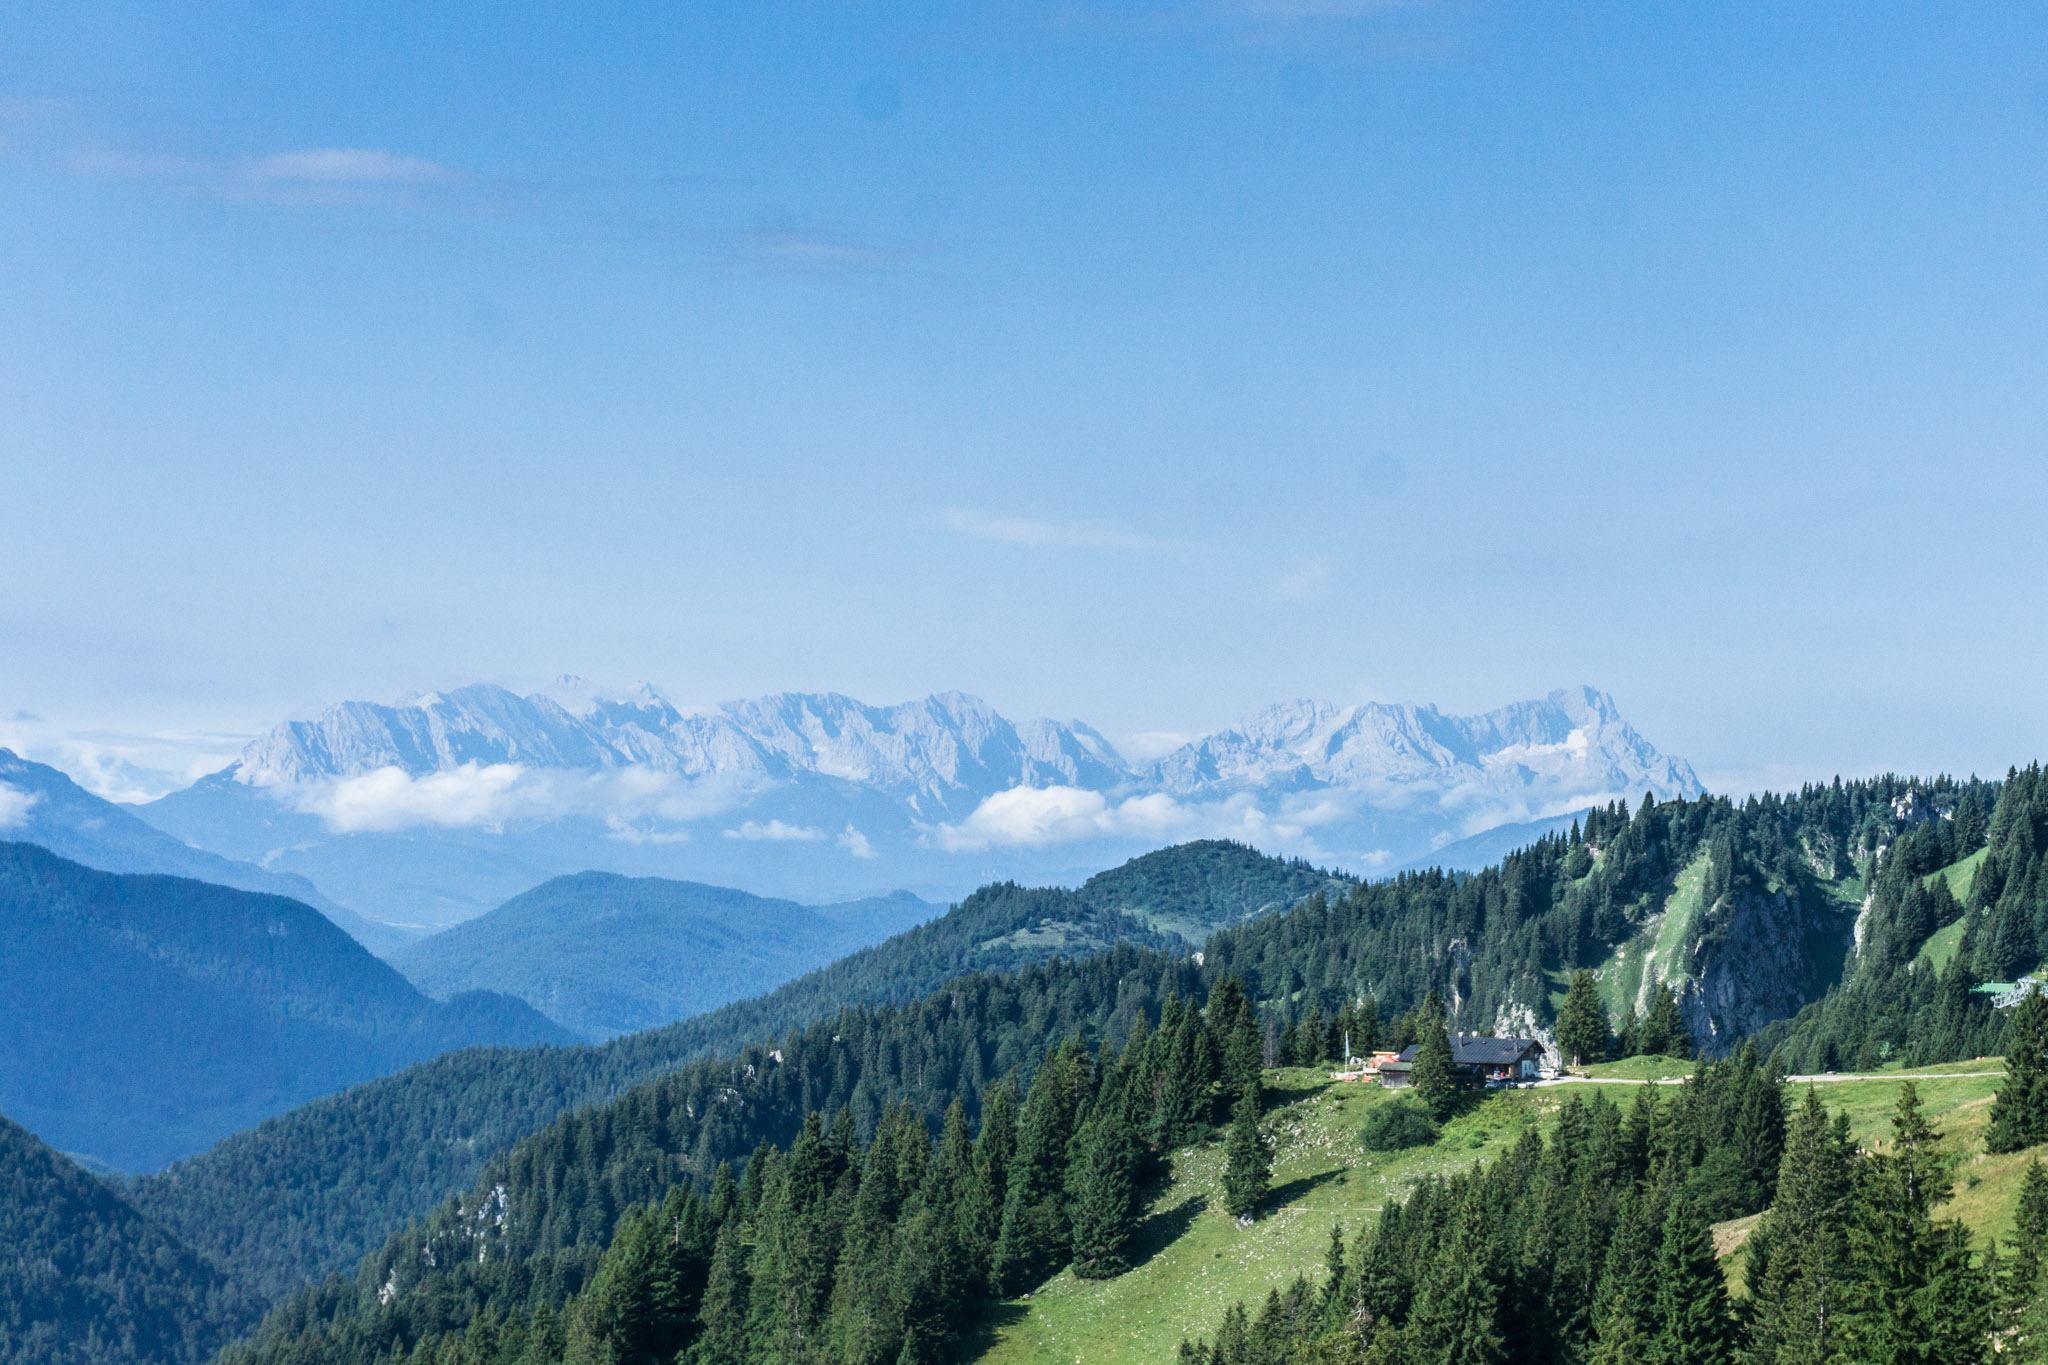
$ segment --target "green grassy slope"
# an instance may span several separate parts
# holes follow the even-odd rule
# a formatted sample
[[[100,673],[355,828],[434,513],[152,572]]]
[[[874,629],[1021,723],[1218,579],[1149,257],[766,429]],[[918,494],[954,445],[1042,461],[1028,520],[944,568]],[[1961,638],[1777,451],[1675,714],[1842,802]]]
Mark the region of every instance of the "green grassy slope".
[[[1183,1337],[1208,1335],[1227,1306],[1241,1299],[1256,1302],[1300,1273],[1320,1274],[1333,1222],[1353,1232],[1374,1217],[1382,1204],[1425,1177],[1498,1155],[1528,1128],[1554,1116],[1566,1092],[1556,1090],[1503,1093],[1448,1125],[1438,1144],[1408,1152],[1375,1156],[1360,1151],[1356,1134],[1367,1108],[1393,1099],[1375,1086],[1332,1082],[1320,1070],[1282,1069],[1266,1076],[1278,1102],[1264,1124],[1274,1151],[1273,1195],[1263,1216],[1245,1229],[1221,1210],[1222,1146],[1216,1141],[1176,1154],[1172,1182],[1152,1201],[1131,1271],[1113,1280],[1090,1282],[1064,1272],[1035,1293],[1001,1306],[984,1359],[996,1362],[1086,1361],[1090,1365],[1168,1360]]]
[[[1367,1154],[1358,1146],[1357,1132],[1368,1107],[1393,1099],[1375,1086],[1332,1082],[1320,1070],[1286,1069],[1266,1073],[1276,1103],[1264,1126],[1274,1152],[1273,1195],[1259,1220],[1243,1228],[1221,1211],[1222,1148],[1216,1140],[1175,1154],[1173,1179],[1151,1202],[1130,1273],[1109,1281],[1084,1281],[1064,1272],[1034,1293],[999,1306],[978,1358],[992,1363],[1070,1361],[1107,1365],[1170,1360],[1181,1339],[1210,1336],[1229,1305],[1244,1300],[1252,1309],[1298,1274],[1320,1277],[1332,1225],[1342,1223],[1348,1238],[1423,1177],[1494,1158],[1531,1127],[1546,1128],[1567,1098],[1596,1088],[1573,1085],[1503,1093],[1449,1124],[1435,1145],[1398,1154]],[[1881,1142],[1903,1082],[1911,1079],[1957,1162],[1956,1195],[1943,1212],[1962,1219],[1980,1239],[2007,1236],[2026,1164],[2048,1149],[1995,1158],[1984,1153],[1982,1138],[2002,1066],[1995,1058],[1820,1085],[1825,1102],[1848,1113],[1859,1142]],[[1632,1099],[1627,1083],[1683,1076],[1690,1064],[1670,1059],[1634,1059],[1591,1069],[1613,1083],[1597,1088],[1619,1104]],[[1757,1220],[1748,1218],[1717,1226],[1717,1245],[1730,1276],[1739,1276],[1745,1239]]]
[[[1687,942],[1704,908],[1704,889],[1710,854],[1704,849],[1675,877],[1673,888],[1662,910],[1647,919],[1635,936],[1619,947],[1597,970],[1602,1001],[1611,1019],[1626,1019],[1631,1012],[1641,1013],[1646,1004],[1646,983],[1666,981],[1676,974]]]
[[[1965,920],[1958,920],[1939,929],[1926,940],[1916,955],[1916,960],[1928,963],[1937,972],[1945,970],[1960,946],[1965,928]],[[1927,876],[1929,885],[1938,878],[1945,881],[1951,893],[1958,902],[1965,902],[1974,883],[1977,872],[1984,862],[1987,850],[1980,850]]]

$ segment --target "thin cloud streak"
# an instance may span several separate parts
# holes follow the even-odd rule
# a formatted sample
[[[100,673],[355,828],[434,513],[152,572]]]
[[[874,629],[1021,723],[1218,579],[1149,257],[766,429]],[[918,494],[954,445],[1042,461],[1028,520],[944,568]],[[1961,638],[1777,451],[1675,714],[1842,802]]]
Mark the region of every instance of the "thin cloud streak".
[[[1081,548],[1128,551],[1156,551],[1177,548],[1177,542],[1095,523],[1083,522],[1051,522],[1023,517],[998,515],[967,508],[949,508],[941,515],[940,524],[951,533],[973,539],[1016,546]]]

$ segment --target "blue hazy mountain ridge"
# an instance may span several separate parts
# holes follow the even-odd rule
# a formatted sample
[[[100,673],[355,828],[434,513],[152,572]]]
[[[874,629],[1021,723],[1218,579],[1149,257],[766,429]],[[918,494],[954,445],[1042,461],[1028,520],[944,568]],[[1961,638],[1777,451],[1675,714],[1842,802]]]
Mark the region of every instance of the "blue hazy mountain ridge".
[[[26,843],[0,842],[0,1109],[58,1149],[129,1171],[153,1169],[309,1100],[455,1049],[481,1044],[528,1045],[571,1041],[567,1033],[518,1000],[482,991],[436,1003],[311,907],[292,899],[175,877],[101,872]]]
[[[1448,871],[1475,872],[1499,864],[1510,854],[1534,844],[1545,837],[1568,831],[1575,820],[1583,819],[1584,810],[1539,820],[1515,823],[1492,828],[1464,838],[1448,842],[1426,854],[1409,859],[1400,870],[1439,868]]]
[[[410,945],[392,960],[413,982],[437,998],[483,988],[519,998],[559,1024],[589,1039],[600,1040],[665,1024],[767,991],[803,973],[932,918],[943,910],[907,893],[816,907],[693,882],[586,872],[550,880],[487,913]]]
[[[190,846],[119,805],[87,792],[61,771],[0,748],[0,786],[20,794],[9,802],[15,818],[0,828],[0,836],[34,844],[86,866],[117,873],[152,873],[192,878],[224,886],[291,897],[317,909],[374,952],[388,955],[409,937],[387,924],[373,923],[328,899],[305,877],[275,872]]]
[[[1624,798],[1698,794],[1697,776],[1633,730],[1606,693],[1580,686],[1470,717],[1413,704],[1284,702],[1145,764],[1129,761],[1097,730],[1079,721],[1009,720],[975,697],[949,692],[894,706],[871,706],[836,693],[784,694],[685,711],[648,686],[614,697],[570,680],[528,696],[483,684],[386,705],[351,701],[263,734],[231,766],[137,811],[193,846],[306,876],[340,902],[371,918],[437,929],[481,913],[552,877],[592,869],[745,887],[756,893],[818,903],[905,888],[929,900],[948,900],[996,880],[1073,884],[1150,848],[1200,837],[1236,838],[1360,875],[1389,870],[1475,832]]]

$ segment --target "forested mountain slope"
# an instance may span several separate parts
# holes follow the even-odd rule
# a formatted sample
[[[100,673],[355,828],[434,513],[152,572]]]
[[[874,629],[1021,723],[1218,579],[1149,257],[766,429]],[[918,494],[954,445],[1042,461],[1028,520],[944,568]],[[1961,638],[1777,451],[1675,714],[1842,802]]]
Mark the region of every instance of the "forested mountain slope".
[[[0,842],[0,1107],[56,1147],[129,1170],[150,1170],[305,1101],[452,1049],[484,1042],[528,1044],[561,1040],[566,1035],[518,1001],[478,993],[437,1005],[316,911],[296,901],[178,878],[101,873],[27,844]]]
[[[589,872],[548,881],[485,914],[412,944],[392,959],[419,987],[441,998],[485,988],[514,996],[586,1039],[599,1040],[664,1025],[771,989],[800,974],[929,919],[940,909],[906,894],[817,907],[697,883]]]
[[[1199,843],[1161,851],[1071,890],[1001,884],[980,890],[944,915],[750,1000],[677,1024],[590,1048],[474,1051],[447,1056],[280,1116],[137,1185],[137,1203],[274,1299],[308,1278],[352,1263],[410,1218],[475,1181],[488,1159],[566,1111],[600,1101],[706,1054],[729,1053],[856,1005],[902,1004],[968,972],[1005,973],[1058,957],[1087,956],[1123,943],[1180,955],[1187,943],[1103,904],[1152,904],[1168,885],[1193,898],[1187,918],[1238,919],[1328,881],[1322,874],[1233,845]],[[1225,880],[1230,892],[1206,892],[1175,869],[1183,860]],[[287,1202],[268,1197],[281,1184],[305,1193]]]
[[[18,1125],[0,1117],[0,1365],[198,1365],[238,1326],[247,1321],[252,1301],[226,1277],[128,1205],[112,1187],[56,1153]]]
[[[1902,828],[1878,861],[1856,927],[1858,946],[1848,974],[1826,997],[1766,1034],[1766,1042],[1783,1048],[1788,1064],[1802,1069],[1865,1068],[1892,1059],[1914,1064],[1996,1051],[2001,1027],[1978,986],[2041,971],[2048,954],[2048,780],[2036,765],[2012,773],[1996,789],[1995,803],[1985,800],[1990,791],[1966,791],[1949,804],[1938,796],[1898,801]]]
[[[1504,1031],[1545,1030],[1572,970],[1594,970],[1612,1023],[1620,1030],[1667,988],[1676,994],[1686,1026],[1700,1047],[1714,1053],[1817,1002],[1849,972],[1862,972],[1887,949],[1869,887],[1895,865],[1925,870],[1972,853],[2000,796],[1999,784],[1885,777],[1733,802],[1718,797],[1595,810],[1569,832],[1544,839],[1475,875],[1414,872],[1354,888],[1343,901],[1324,901],[1223,932],[1209,945],[1212,967],[1240,972],[1253,992],[1285,1016],[1371,994],[1392,1011],[1406,1009],[1434,989],[1464,1027]],[[1916,922],[1906,928],[1908,958],[1938,924]],[[2016,810],[2022,799],[2017,788],[1998,808]]]

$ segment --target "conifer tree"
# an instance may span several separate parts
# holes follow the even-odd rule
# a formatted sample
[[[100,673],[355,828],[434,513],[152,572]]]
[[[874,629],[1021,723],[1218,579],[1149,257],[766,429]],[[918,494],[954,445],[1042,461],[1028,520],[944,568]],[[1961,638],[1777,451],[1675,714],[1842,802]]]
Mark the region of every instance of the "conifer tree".
[[[1079,1107],[1087,1089],[1087,1056],[1077,1040],[1069,1040],[1039,1071],[1028,1089],[1019,1119],[1016,1152],[1009,1169],[1002,1222],[994,1253],[994,1273],[1003,1293],[1015,1293],[1037,1284],[1064,1263],[1073,1245],[1066,1207],[1066,1165]]]
[[[1255,1081],[1241,1093],[1234,1108],[1226,1140],[1224,1186],[1224,1202],[1227,1213],[1239,1217],[1250,1216],[1266,1196],[1270,1177],[1270,1163],[1260,1130],[1260,1097]]]
[[[1441,1122],[1452,1116],[1459,1102],[1459,1086],[1445,1011],[1441,999],[1432,993],[1424,1003],[1418,1025],[1420,1035],[1410,1081],[1417,1097],[1434,1119]]]
[[[1651,994],[1649,1007],[1636,1030],[1635,1049],[1639,1055],[1693,1056],[1693,1043],[1672,989],[1667,985],[1659,985]]]
[[[748,1357],[748,1323],[750,1291],[746,1270],[746,1256],[737,1219],[729,1219],[719,1229],[699,1315],[701,1331],[687,1353],[688,1365],[746,1365]]]
[[[1939,1136],[1923,1115],[1915,1086],[1904,1085],[1894,1118],[1895,1153],[1865,1155],[1859,1163],[1848,1241],[1851,1272],[1841,1339],[1846,1358],[1876,1365],[1960,1365],[1989,1357],[1990,1288],[1971,1258],[1967,1231],[1958,1223],[1935,1224],[1929,1212],[1942,1196],[1945,1168],[1934,1145]]]
[[[1259,1084],[1263,1046],[1256,1014],[1237,977],[1225,974],[1217,980],[1211,991],[1207,1008],[1208,1027],[1219,1062],[1219,1078],[1222,1084],[1222,1094],[1228,1101],[1241,1094],[1248,1085]]]
[[[1832,1121],[1811,1085],[1791,1123],[1778,1177],[1776,1199],[1750,1239],[1747,1273],[1752,1314],[1748,1353],[1753,1360],[1778,1365],[1822,1365],[1836,1357],[1848,1270],[1846,1220],[1853,1191],[1854,1151],[1845,1116]]]
[[[1121,1105],[1102,1104],[1081,1129],[1078,1158],[1069,1173],[1074,1274],[1085,1279],[1111,1278],[1129,1267],[1127,1252],[1138,1223],[1139,1207],[1136,1184],[1137,1139]]]
[[[1996,1093],[1990,1129],[1986,1137],[1986,1149],[1995,1153],[2015,1152],[2048,1141],[2048,992],[2038,988],[2015,1008],[2006,1036],[2006,1077]]]
[[[1655,1326],[1648,1358],[1662,1365],[1724,1365],[1733,1359],[1734,1333],[1724,1280],[1714,1252],[1708,1218],[1695,1196],[1682,1189],[1673,1197],[1663,1225],[1657,1262],[1654,1306]]]
[[[1594,1305],[1595,1344],[1588,1358],[1597,1365],[1642,1365],[1656,1330],[1655,1308],[1665,1203],[1659,1186],[1645,1183],[1623,1194]]]
[[[1555,1033],[1558,1047],[1574,1067],[1603,1060],[1607,1049],[1609,1028],[1599,997],[1596,980],[1593,971],[1583,969],[1574,973],[1558,1015]]]
[[[1468,1194],[1453,1213],[1456,1223],[1447,1245],[1425,1265],[1404,1335],[1412,1360],[1456,1363],[1460,1365],[1488,1365],[1508,1359],[1500,1322],[1501,1290],[1492,1270],[1482,1214],[1476,1195]]]
[[[2004,1267],[2006,1283],[2004,1296],[2011,1313],[2023,1312],[2030,1298],[2039,1287],[2043,1274],[2048,1272],[2048,1171],[2037,1157],[2029,1165],[2016,1206],[2012,1248]]]

